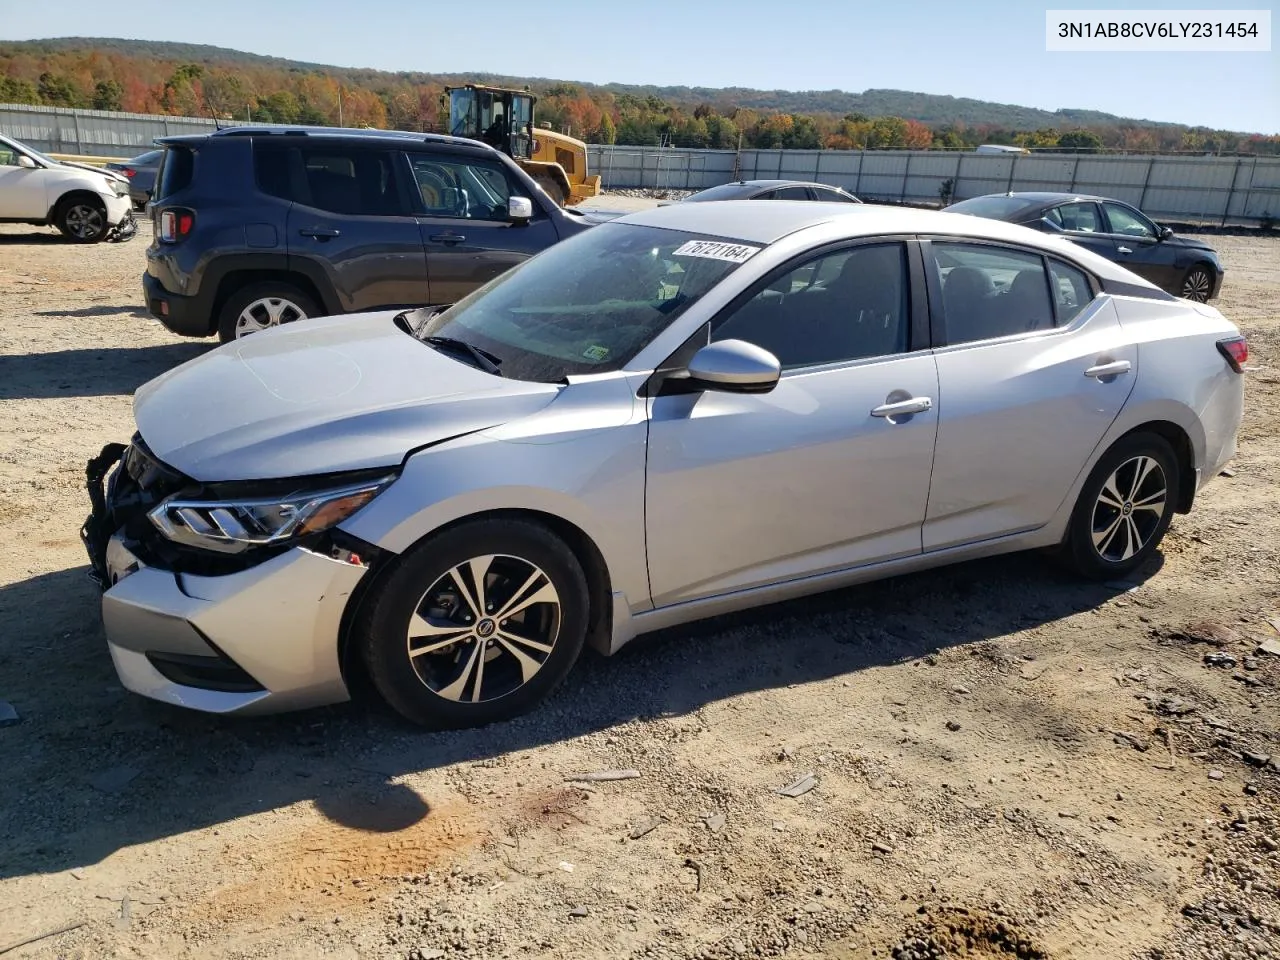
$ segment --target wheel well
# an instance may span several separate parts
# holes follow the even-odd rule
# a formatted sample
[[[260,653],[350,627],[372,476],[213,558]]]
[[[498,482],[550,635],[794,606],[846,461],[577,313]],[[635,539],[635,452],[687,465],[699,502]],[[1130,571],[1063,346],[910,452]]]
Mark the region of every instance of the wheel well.
[[[1153,421],[1137,427],[1125,434],[1126,437],[1141,432],[1154,433],[1168,441],[1173,448],[1178,459],[1179,473],[1179,501],[1175,506],[1175,512],[1186,514],[1190,512],[1196,492],[1196,477],[1194,451],[1189,436],[1179,425],[1168,421]]]
[[[599,632],[612,630],[612,584],[602,553],[591,538],[577,526],[559,517],[540,511],[521,509],[503,509],[483,512],[462,517],[431,531],[413,545],[466,523],[483,520],[520,520],[537,524],[548,529],[568,546],[581,566],[587,581],[590,606],[587,631],[588,643]],[[351,635],[359,619],[360,609],[375,592],[375,587],[395,566],[399,556],[387,554],[384,562],[358,585],[343,615],[339,633],[339,662],[344,680],[349,686],[362,675],[363,666],[349,655]]]
[[[89,190],[79,189],[70,191],[59,197],[51,207],[47,219],[51,222],[55,221],[63,206],[75,200],[86,200],[94,203],[105,211],[106,206],[101,197]]]
[[[290,284],[309,296],[321,309],[325,309],[325,301],[312,281],[303,274],[280,270],[246,270],[231,270],[220,281],[212,305],[210,321],[211,329],[216,329],[220,314],[227,301],[239,290],[251,284],[272,281]]]

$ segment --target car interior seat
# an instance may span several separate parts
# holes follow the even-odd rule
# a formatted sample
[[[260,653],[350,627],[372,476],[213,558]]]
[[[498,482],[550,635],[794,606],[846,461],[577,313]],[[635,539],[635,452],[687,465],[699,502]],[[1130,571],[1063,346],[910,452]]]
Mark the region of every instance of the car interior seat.
[[[991,308],[994,286],[987,273],[974,267],[958,266],[951,269],[943,282],[943,299],[948,342],[954,343],[985,339],[995,334],[987,332],[987,321]]]

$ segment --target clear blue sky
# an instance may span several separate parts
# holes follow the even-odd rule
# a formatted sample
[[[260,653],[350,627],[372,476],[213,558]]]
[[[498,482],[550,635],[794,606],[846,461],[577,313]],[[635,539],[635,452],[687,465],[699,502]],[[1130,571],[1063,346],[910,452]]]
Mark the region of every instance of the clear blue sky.
[[[1053,109],[1064,107],[1096,109],[1131,117],[1268,133],[1280,133],[1280,60],[1275,47],[1269,53],[1050,53],[1045,51],[1045,9],[1268,9],[1273,0],[1149,0],[1145,3],[1002,0],[807,0],[803,2],[648,0],[591,3],[580,0],[224,0],[206,4],[173,0],[135,0],[115,5],[83,0],[0,0],[0,39],[28,39],[72,35],[105,35],[205,43],[300,60],[345,66],[436,72],[482,71],[583,81],[800,90],[890,88],[960,96]]]

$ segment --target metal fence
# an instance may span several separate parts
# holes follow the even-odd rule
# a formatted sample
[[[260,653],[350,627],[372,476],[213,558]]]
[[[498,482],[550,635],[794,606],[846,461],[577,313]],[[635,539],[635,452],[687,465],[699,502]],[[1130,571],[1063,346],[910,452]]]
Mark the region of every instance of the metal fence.
[[[600,174],[607,189],[642,188],[696,190],[737,179],[786,178],[820,181],[844,187],[865,200],[937,204],[948,180],[953,200],[1009,190],[1077,191],[1109,196],[1135,204],[1156,218],[1190,222],[1255,224],[1266,218],[1280,219],[1280,157],[1048,154],[1019,155],[937,151],[704,150],[594,145],[589,148],[589,169]],[[0,104],[0,131],[47,152],[126,157],[151,148],[157,136],[210,132],[216,124],[209,119]]]
[[[601,174],[605,189],[644,188],[678,190],[696,190],[737,179],[801,179],[841,186],[865,200],[902,203],[939,203],[949,180],[952,200],[1008,191],[1043,190],[1100,194],[1131,203],[1157,218],[1204,223],[1257,223],[1265,218],[1280,220],[1280,157],[1050,154],[983,154],[943,151],[690,150],[673,148],[590,146],[589,168]]]
[[[0,104],[0,132],[26,143],[43,152],[126,158],[154,148],[154,138],[173,135],[208,133],[215,129],[215,123],[211,118],[182,117],[8,104]],[[238,125],[247,125],[243,119]]]

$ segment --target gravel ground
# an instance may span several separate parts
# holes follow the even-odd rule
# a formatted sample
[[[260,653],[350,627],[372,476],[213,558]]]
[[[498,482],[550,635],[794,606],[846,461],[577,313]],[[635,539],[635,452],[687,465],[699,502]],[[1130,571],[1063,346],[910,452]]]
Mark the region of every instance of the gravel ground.
[[[1237,462],[1170,531],[1162,556],[1128,592],[1079,584],[1032,556],[1005,557],[823,595],[650,637],[610,660],[588,655],[553,701],[529,717],[483,730],[431,736],[406,728],[372,702],[274,718],[230,721],[171,709],[122,692],[114,678],[76,531],[86,512],[82,465],[106,442],[131,435],[130,395],[140,383],[209,348],[168,334],[140,310],[145,229],[132,243],[81,248],[36,228],[0,227],[0,612],[0,695],[21,717],[0,732],[0,949],[68,927],[11,952],[24,958],[327,958],[811,956],[829,958],[1246,958],[1280,955],[1279,658],[1258,648],[1279,641],[1280,480],[1280,239],[1214,236],[1229,272],[1220,307],[1251,335],[1248,408]],[[638,771],[634,779],[585,783],[574,776],[619,768]],[[814,787],[793,799],[776,792],[811,772]]]

